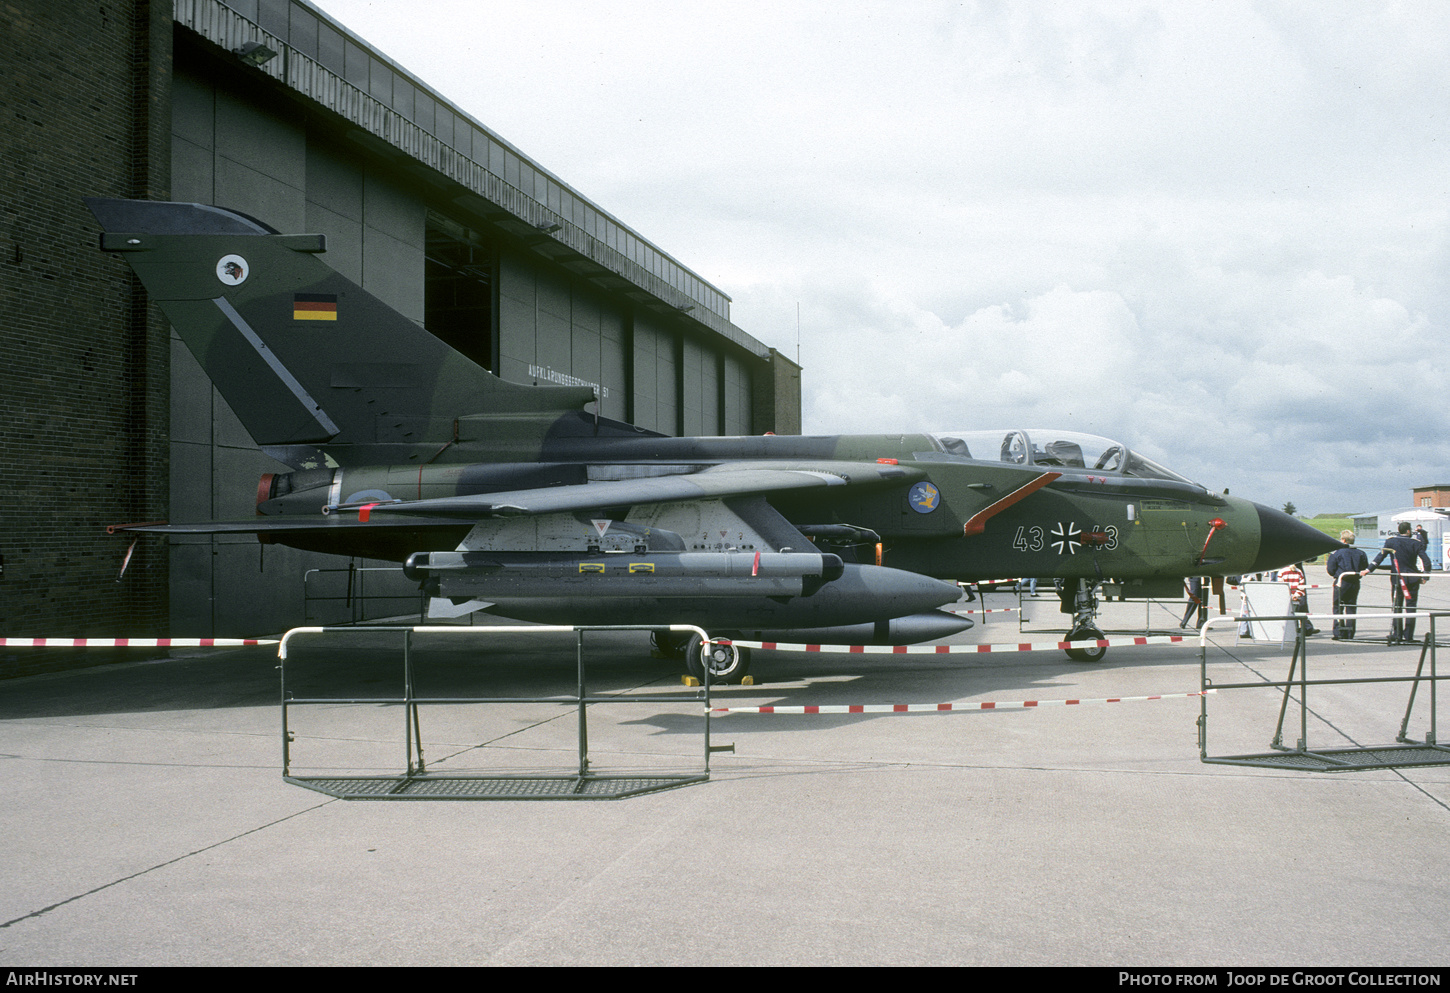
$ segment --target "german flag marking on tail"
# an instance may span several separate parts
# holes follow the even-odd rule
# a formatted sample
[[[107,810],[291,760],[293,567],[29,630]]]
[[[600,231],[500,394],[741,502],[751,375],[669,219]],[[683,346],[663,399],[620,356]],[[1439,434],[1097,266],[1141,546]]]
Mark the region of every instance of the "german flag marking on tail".
[[[333,294],[294,293],[294,307],[293,314],[294,320],[313,320],[336,321],[338,313],[337,295]]]

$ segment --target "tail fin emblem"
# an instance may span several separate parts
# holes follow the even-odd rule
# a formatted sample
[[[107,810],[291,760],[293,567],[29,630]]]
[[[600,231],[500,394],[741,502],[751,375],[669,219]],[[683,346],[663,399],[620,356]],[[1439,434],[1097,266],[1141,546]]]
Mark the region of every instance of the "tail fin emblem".
[[[227,255],[218,261],[216,268],[217,278],[224,284],[230,286],[236,286],[245,281],[250,271],[247,262],[240,255]]]

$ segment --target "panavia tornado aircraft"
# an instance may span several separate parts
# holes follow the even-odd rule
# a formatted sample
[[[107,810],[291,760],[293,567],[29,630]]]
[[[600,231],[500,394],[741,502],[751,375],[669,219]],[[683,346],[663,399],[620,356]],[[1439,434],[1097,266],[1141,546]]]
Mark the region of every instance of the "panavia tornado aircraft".
[[[907,644],[950,636],[972,621],[940,609],[960,597],[956,583],[1026,576],[1064,580],[1063,611],[1075,615],[1068,641],[1097,641],[1096,597],[1108,581],[1123,595],[1179,596],[1185,575],[1225,576],[1277,568],[1340,546],[1338,542],[1276,510],[1205,489],[1113,441],[1064,431],[1014,430],[838,436],[668,437],[587,412],[592,387],[521,386],[500,380],[323,263],[324,236],[283,234],[246,214],[199,204],[87,199],[102,227],[101,248],[127,260],[261,449],[293,470],[261,478],[256,517],[245,521],[135,526],[123,530],[183,534],[246,533],[301,549],[396,561],[433,596],[520,620],[556,623],[694,624],[716,635],[772,642]],[[748,652],[733,645],[657,641],[717,681],[741,678],[749,666]],[[1088,644],[1068,650],[1077,659],[1096,660],[1106,646]]]

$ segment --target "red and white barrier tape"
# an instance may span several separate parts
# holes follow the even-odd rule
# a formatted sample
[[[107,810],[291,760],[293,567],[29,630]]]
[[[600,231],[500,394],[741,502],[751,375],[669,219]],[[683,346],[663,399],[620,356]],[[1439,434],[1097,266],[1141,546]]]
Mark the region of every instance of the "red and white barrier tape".
[[[1022,608],[1012,607],[1007,608],[995,608],[980,610],[964,609],[966,610],[946,610],[943,612],[959,615],[984,614],[992,613],[1015,612],[1020,611]]]
[[[1445,572],[1408,572],[1398,574],[1410,578],[1417,578],[1425,580],[1439,576],[1444,576]],[[1334,582],[1329,584],[1306,584],[1304,588],[1313,590],[1326,589],[1331,589],[1335,586]],[[1396,576],[1390,569],[1383,567],[1378,571],[1387,576]],[[1241,584],[1226,584],[1226,589],[1241,590]],[[1352,576],[1357,574],[1346,572],[1340,576]],[[1258,582],[1269,583],[1274,581],[1263,580]],[[1283,581],[1279,581],[1282,585],[1287,585]]]
[[[210,638],[206,639],[162,638],[29,638],[7,637],[0,639],[0,647],[138,647],[145,648],[168,647],[232,647],[270,645],[277,644],[277,640]]]
[[[1302,587],[1307,590],[1332,589],[1335,584],[1306,584]],[[1235,590],[1240,590],[1242,586],[1234,584],[1226,584],[1226,589]],[[1280,585],[1290,585],[1282,581],[1278,581]],[[1260,582],[1267,584],[1272,581],[1265,580]]]
[[[859,645],[797,644],[716,639],[743,648],[788,652],[858,654],[968,654],[1066,650],[1070,648],[1115,647],[1196,643],[1197,639],[1183,636],[1137,636],[1091,640],[1005,644],[880,646]]]
[[[1036,700],[1008,702],[992,702],[919,704],[815,705],[770,705],[751,707],[717,707],[707,709],[710,715],[733,713],[812,714],[907,713],[981,711],[1013,708],[1026,709],[1050,706],[1069,706],[1098,703],[1118,703],[1193,698],[1217,691],[1211,690],[1184,693],[1092,699]]]

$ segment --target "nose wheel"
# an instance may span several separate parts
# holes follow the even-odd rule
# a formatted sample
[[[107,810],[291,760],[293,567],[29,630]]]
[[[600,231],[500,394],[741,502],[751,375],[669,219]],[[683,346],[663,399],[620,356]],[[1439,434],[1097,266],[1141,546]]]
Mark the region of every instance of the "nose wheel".
[[[1093,663],[1101,661],[1107,652],[1107,647],[1102,645],[1094,645],[1064,649],[1069,658],[1075,661]],[[1093,625],[1079,626],[1067,634],[1066,641],[1090,641],[1105,640],[1104,634]]]

